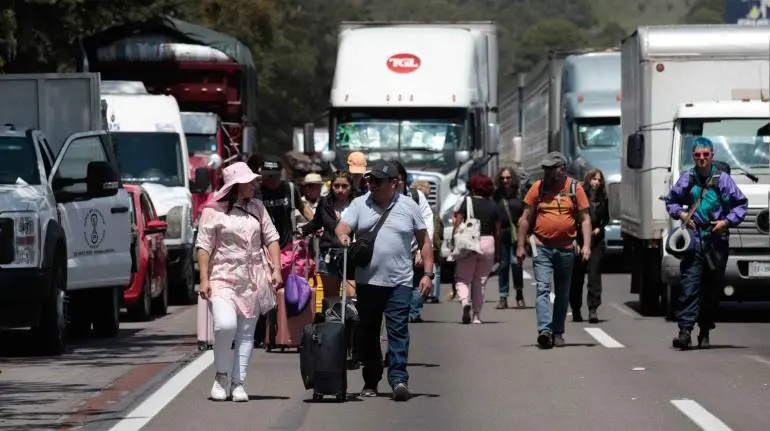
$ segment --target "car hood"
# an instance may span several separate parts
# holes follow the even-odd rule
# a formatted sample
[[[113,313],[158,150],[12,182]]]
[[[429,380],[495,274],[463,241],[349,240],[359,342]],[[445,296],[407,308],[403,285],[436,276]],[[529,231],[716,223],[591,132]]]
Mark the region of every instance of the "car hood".
[[[30,211],[37,212],[41,207],[46,198],[46,188],[42,185],[15,185],[0,185],[0,212],[15,211]]]
[[[170,187],[154,183],[143,183],[142,186],[148,193],[157,212],[158,216],[165,216],[169,210],[177,206],[190,206],[192,196],[190,192],[187,188],[178,186],[174,187]]]

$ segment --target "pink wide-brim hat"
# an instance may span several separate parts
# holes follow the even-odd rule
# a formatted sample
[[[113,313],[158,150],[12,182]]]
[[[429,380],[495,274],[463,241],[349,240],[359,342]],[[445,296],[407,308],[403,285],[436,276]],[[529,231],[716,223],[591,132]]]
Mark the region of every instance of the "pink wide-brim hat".
[[[253,172],[245,162],[236,162],[224,168],[223,173],[224,183],[221,188],[214,193],[210,201],[210,202],[215,203],[227,196],[232,187],[236,184],[244,184],[249,183],[262,176]]]

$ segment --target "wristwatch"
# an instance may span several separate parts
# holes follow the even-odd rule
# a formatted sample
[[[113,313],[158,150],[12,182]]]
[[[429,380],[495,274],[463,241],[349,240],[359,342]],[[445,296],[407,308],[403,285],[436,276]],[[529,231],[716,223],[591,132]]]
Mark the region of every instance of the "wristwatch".
[[[425,276],[432,280],[435,278],[435,274],[432,272],[425,272],[424,275]]]

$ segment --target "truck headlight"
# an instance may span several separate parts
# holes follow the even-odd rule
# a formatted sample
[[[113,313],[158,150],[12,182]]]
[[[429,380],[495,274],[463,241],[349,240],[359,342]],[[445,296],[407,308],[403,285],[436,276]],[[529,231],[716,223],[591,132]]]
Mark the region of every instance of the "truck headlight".
[[[35,213],[19,213],[12,215],[14,226],[14,231],[15,251],[13,265],[37,266],[39,259],[39,216]]]
[[[183,206],[177,206],[172,208],[171,208],[167,214],[166,219],[167,226],[166,237],[173,239],[181,238],[182,232],[182,225],[184,213],[184,209]]]

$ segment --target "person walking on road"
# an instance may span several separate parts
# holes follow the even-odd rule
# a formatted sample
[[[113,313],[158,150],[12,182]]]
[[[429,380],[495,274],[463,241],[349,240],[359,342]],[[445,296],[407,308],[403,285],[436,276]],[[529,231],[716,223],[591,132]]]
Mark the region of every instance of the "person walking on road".
[[[667,210],[672,219],[680,220],[689,232],[694,245],[682,257],[680,264],[681,280],[675,315],[679,329],[678,336],[673,339],[674,348],[689,349],[692,343],[691,333],[697,321],[700,330],[697,339],[699,348],[710,348],[710,331],[715,328],[715,321],[729,250],[729,228],[738,226],[746,217],[748,201],[729,174],[720,169],[713,163],[714,149],[712,141],[704,137],[694,139],[692,154],[695,166],[682,174],[667,196]]]
[[[500,232],[501,228],[500,215],[500,208],[491,198],[494,191],[494,185],[491,179],[485,175],[476,175],[471,178],[468,184],[471,196],[463,200],[454,215],[454,231],[456,232],[459,225],[473,218],[478,219],[480,227],[479,248],[479,253],[470,253],[456,257],[455,281],[457,292],[462,308],[461,323],[466,324],[481,324],[481,312],[483,307],[486,285],[490,272],[495,263],[500,260]]]
[[[604,175],[599,169],[593,169],[587,173],[582,184],[589,200],[589,212],[592,227],[591,254],[587,262],[583,261],[581,256],[577,256],[575,261],[570,292],[570,304],[574,322],[583,322],[582,307],[584,281],[587,274],[587,299],[589,323],[595,324],[599,322],[597,309],[601,305],[602,283],[601,265],[605,252],[605,228],[609,223],[609,206]],[[578,245],[583,246],[582,237],[578,236]]]
[[[399,161],[392,161],[398,171],[399,177],[399,186],[400,192],[404,195],[408,195],[414,202],[418,204],[420,212],[426,227],[427,233],[432,244],[434,232],[434,224],[433,213],[426,195],[417,188],[410,188],[411,184],[410,178],[404,166]],[[424,275],[422,257],[420,244],[414,237],[412,240],[412,247],[414,271],[413,282],[414,287],[411,302],[409,319],[410,323],[419,323],[423,321],[421,314],[424,302],[424,298],[420,290],[420,281]],[[432,267],[429,272],[436,273]]]
[[[324,291],[324,297],[334,297],[340,295],[342,250],[335,234],[335,228],[347,210],[353,198],[353,185],[351,176],[345,171],[339,171],[333,174],[331,185],[332,193],[320,199],[314,217],[311,221],[299,228],[297,233],[299,237],[304,237],[318,230],[323,230],[319,243],[319,269]],[[347,287],[349,297],[355,297],[355,288],[350,282]]]
[[[500,170],[497,179],[496,189],[492,198],[501,207],[500,226],[500,263],[498,272],[499,292],[499,300],[498,309],[505,309],[509,307],[508,300],[510,281],[509,272],[512,276],[515,293],[516,308],[526,308],[523,293],[523,269],[516,258],[515,254],[518,234],[518,222],[523,212],[524,205],[522,199],[521,192],[520,175],[513,169],[508,167]]]
[[[410,339],[408,322],[413,285],[413,273],[412,240],[415,236],[421,247],[424,275],[420,281],[421,293],[425,296],[431,290],[433,274],[429,271],[433,268],[432,246],[418,205],[411,199],[401,193],[398,168],[392,163],[378,161],[365,176],[370,192],[353,200],[335,231],[340,243],[347,247],[351,242],[351,236],[355,231],[357,241],[362,240],[361,235],[376,229],[378,222],[383,221],[378,232],[373,240],[371,260],[367,262],[348,262],[355,266],[355,274],[360,322],[357,345],[360,350],[364,383],[361,396],[366,397],[377,396],[378,385],[383,376],[383,364],[380,340],[383,313],[385,314],[388,339],[388,382],[393,389],[393,400],[406,402],[409,398],[407,363]]]
[[[535,181],[524,198],[525,208],[519,222],[519,231],[516,255],[521,265],[526,257],[525,241],[532,227],[532,241],[533,269],[537,292],[536,301],[536,309],[538,332],[537,342],[540,348],[565,347],[564,335],[565,323],[568,306],[570,285],[576,251],[577,225],[579,221],[584,239],[580,254],[583,261],[588,261],[591,253],[591,221],[588,213],[589,203],[582,186],[574,179],[566,175],[565,157],[560,152],[549,152],[541,163],[544,173],[543,179]],[[552,314],[550,306],[550,295],[552,278],[555,297]]]
[[[245,386],[254,341],[254,331],[258,316],[268,311],[261,309],[259,298],[265,294],[265,289],[275,289],[282,284],[278,241],[279,236],[263,204],[253,197],[257,176],[244,162],[237,162],[224,169],[224,185],[212,196],[212,203],[202,211],[196,245],[200,276],[199,292],[201,297],[208,300],[213,318],[214,332],[214,348],[216,375],[210,393],[211,400],[225,401],[231,388],[232,401],[241,402],[249,401]],[[268,248],[269,256],[264,255],[264,245]],[[235,358],[231,351],[234,342]],[[273,268],[269,268],[267,258]]]

